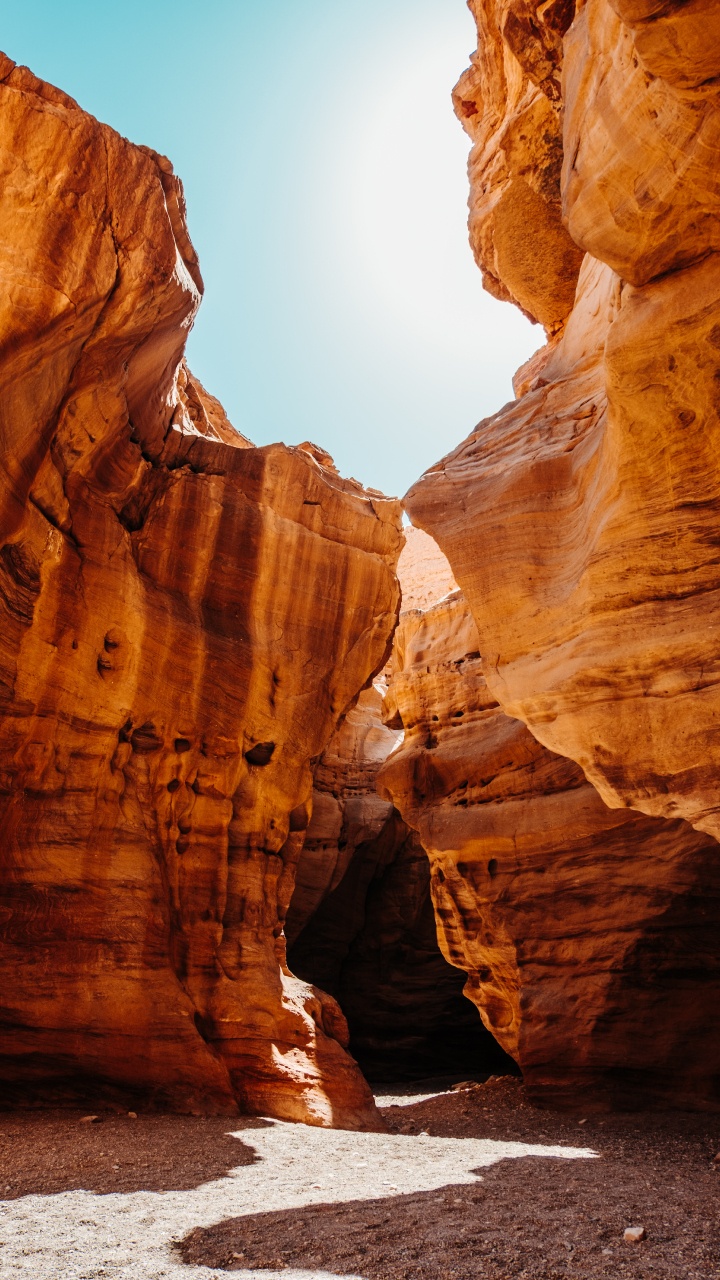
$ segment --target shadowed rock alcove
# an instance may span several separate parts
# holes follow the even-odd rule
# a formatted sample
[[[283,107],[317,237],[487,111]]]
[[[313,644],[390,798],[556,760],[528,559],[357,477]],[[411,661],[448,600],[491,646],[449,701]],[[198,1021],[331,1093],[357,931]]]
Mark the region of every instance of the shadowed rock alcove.
[[[430,868],[426,852],[394,808],[377,838],[360,843],[340,884],[327,896],[289,950],[291,971],[336,997],[348,1021],[351,1052],[370,1081],[411,1081],[433,1076],[480,1074],[513,1069],[514,1065],[481,1022],[477,1009],[463,994],[466,975],[446,962],[439,948],[430,889]]]

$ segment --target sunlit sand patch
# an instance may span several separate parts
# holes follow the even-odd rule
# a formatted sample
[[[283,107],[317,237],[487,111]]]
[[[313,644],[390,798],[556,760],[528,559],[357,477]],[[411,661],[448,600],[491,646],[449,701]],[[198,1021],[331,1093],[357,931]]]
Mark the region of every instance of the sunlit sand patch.
[[[191,1190],[98,1195],[87,1191],[66,1192],[53,1196],[31,1195],[0,1206],[1,1263],[3,1280],[26,1280],[31,1269],[33,1280],[87,1280],[102,1272],[103,1280],[207,1280],[226,1272],[183,1264],[173,1246],[197,1226],[210,1226],[224,1219],[320,1204],[383,1198],[478,1182],[478,1171],[504,1160],[527,1157],[584,1160],[596,1156],[591,1148],[467,1138],[463,1139],[329,1130],[278,1121],[258,1130],[231,1121],[227,1130],[255,1149],[258,1161],[231,1169],[227,1175]],[[279,1270],[282,1280],[326,1280],[333,1272]],[[235,1276],[273,1280],[273,1271],[233,1271]]]

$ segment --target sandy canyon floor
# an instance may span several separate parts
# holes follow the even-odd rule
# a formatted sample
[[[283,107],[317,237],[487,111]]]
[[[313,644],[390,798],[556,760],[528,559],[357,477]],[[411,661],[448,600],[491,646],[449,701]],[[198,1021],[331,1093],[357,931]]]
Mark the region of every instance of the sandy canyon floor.
[[[622,1277],[713,1280],[720,1277],[720,1231],[717,1214],[720,1185],[720,1117],[681,1114],[602,1117],[548,1113],[527,1105],[520,1082],[507,1078],[431,1096],[414,1091],[379,1097],[388,1133],[360,1134],[254,1119],[103,1115],[97,1123],[84,1123],[79,1111],[0,1114],[0,1277],[40,1280],[219,1280],[231,1272],[234,1280],[326,1280],[336,1277],[370,1280],[590,1280]],[[625,1227],[643,1225],[647,1239],[633,1245],[623,1240]]]

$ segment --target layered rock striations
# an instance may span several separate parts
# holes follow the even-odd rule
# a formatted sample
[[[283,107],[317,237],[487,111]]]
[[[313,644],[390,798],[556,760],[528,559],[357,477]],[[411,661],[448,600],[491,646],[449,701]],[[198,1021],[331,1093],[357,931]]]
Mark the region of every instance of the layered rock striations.
[[[720,1107],[720,1032],[709,1013],[720,999],[720,863],[715,842],[683,822],[654,819],[627,809],[609,809],[575,763],[545,749],[521,722],[504,714],[484,680],[476,625],[460,590],[428,609],[403,613],[396,638],[384,715],[393,724],[403,723],[404,739],[379,772],[378,786],[416,832],[428,854],[439,939],[446,959],[468,974],[465,992],[477,1005],[486,1026],[521,1067],[529,1097],[546,1104],[592,1107],[661,1104]]]
[[[400,598],[394,568],[402,541],[398,504],[340,477],[325,454],[311,446],[254,448],[229,425],[221,407],[186,370],[182,351],[203,287],[186,227],[182,189],[167,160],[98,124],[65,95],[4,58],[0,67],[1,137],[0,262],[5,287],[0,302],[0,774],[0,1080],[6,1102],[137,1098],[145,1105],[230,1111],[238,1107],[320,1124],[374,1125],[370,1091],[343,1047],[348,1033],[335,1001],[289,974],[282,930],[311,803],[312,766],[359,691],[386,662]]]
[[[439,541],[474,612],[488,687],[505,712],[524,721],[544,746],[575,761],[610,806],[628,806],[657,817],[680,818],[717,837],[719,833],[720,695],[718,513],[720,506],[720,289],[718,147],[720,132],[716,5],[589,0],[576,11],[552,4],[533,9],[515,0],[477,0],[479,51],[455,93],[458,112],[474,140],[471,162],[471,239],[490,286],[544,322],[552,340],[517,376],[517,400],[486,421],[414,486],[406,500],[412,519]],[[584,255],[572,304],[577,257],[558,248],[563,236]],[[520,182],[545,200],[546,211],[532,219],[528,194]],[[558,301],[555,313],[540,306],[548,296]],[[552,281],[552,264],[562,264],[562,281]]]

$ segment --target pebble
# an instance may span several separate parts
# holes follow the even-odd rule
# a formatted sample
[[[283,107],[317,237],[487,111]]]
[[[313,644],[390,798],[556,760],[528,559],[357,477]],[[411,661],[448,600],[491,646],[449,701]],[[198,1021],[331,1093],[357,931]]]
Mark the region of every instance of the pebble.
[[[138,1117],[137,1113],[131,1110],[127,1114],[129,1118],[133,1119],[137,1119]]]
[[[88,1115],[81,1118],[80,1123],[84,1124],[99,1123],[101,1122],[101,1117],[97,1115]]]
[[[646,1232],[644,1226],[633,1226],[625,1229],[623,1237],[626,1242],[633,1243],[638,1243],[646,1238]]]

